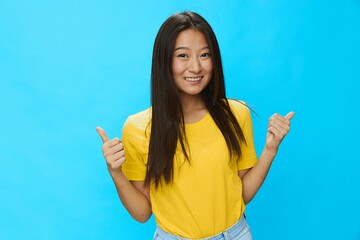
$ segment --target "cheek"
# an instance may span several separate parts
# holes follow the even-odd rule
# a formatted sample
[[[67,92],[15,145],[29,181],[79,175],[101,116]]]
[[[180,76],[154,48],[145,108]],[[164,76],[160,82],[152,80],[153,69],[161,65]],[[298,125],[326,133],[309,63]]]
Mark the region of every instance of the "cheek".
[[[202,65],[203,69],[210,73],[212,73],[213,69],[213,65],[211,59],[210,61],[206,61],[203,65],[203,67]]]
[[[172,63],[172,71],[173,75],[176,75],[181,73],[181,68],[182,68],[180,63],[178,61],[174,60]]]

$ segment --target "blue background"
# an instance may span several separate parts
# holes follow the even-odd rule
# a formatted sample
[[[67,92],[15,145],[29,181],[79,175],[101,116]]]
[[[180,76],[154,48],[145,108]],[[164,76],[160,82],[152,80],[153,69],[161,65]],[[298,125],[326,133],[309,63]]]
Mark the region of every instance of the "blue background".
[[[290,133],[284,141],[265,183],[247,209],[247,217],[255,239],[360,239],[359,135],[360,25],[360,0],[330,1],[281,1],[277,0],[227,1],[216,0],[108,1],[93,0],[63,1],[41,1],[1,0],[0,5],[0,109],[1,113],[0,162],[0,239],[151,239],[155,226],[153,218],[144,225],[137,222],[130,217],[119,201],[101,153],[101,141],[95,130],[95,126],[102,126],[111,137],[121,136],[122,126],[127,116],[148,107],[150,103],[149,81],[153,41],[162,22],[173,13],[184,10],[198,11],[211,23],[218,38],[222,53],[228,96],[244,100],[260,115],[253,118],[256,147],[259,155],[263,147],[268,119],[275,111],[284,114],[293,109],[296,113]]]

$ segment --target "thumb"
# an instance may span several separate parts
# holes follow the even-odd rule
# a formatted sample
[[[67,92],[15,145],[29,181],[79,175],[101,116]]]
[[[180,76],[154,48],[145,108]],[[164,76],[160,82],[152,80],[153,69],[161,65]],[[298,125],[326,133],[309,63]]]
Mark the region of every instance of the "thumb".
[[[105,131],[100,127],[96,127],[96,130],[100,136],[103,142],[104,143],[105,143],[109,140],[107,135]]]
[[[289,112],[285,117],[286,119],[291,120],[295,114],[293,111]]]

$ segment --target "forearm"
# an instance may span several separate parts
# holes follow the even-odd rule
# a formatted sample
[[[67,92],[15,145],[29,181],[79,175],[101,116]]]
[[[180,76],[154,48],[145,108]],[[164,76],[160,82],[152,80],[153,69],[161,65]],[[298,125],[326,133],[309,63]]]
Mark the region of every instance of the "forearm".
[[[265,180],[273,160],[277,153],[269,150],[265,147],[257,163],[252,169],[248,171],[244,177],[242,178],[243,190],[243,197],[245,204],[249,203],[253,198],[258,191]]]
[[[294,117],[294,112],[290,112],[284,117],[278,114],[274,114],[269,120],[268,129],[266,140],[265,147],[261,155],[257,164],[242,177],[243,187],[243,197],[245,204],[251,201],[265,180],[271,165],[277,153],[280,144],[285,136],[286,136],[290,129],[290,120]]]
[[[140,222],[145,223],[150,217],[152,213],[151,206],[150,202],[142,192],[135,188],[132,184],[120,170],[119,172],[115,173],[110,173],[113,180],[119,197],[122,203],[127,210],[134,219]]]
[[[103,142],[102,148],[103,154],[107,164],[108,170],[112,178],[116,188],[119,197],[124,206],[133,218],[138,221],[143,223],[147,221],[150,217],[152,212],[149,194],[149,189],[144,187],[143,183],[139,184],[140,182],[135,182],[131,183],[122,172],[122,165],[125,161],[125,153],[123,144],[119,138],[109,139],[105,131],[101,128],[97,126],[96,130],[100,136]]]

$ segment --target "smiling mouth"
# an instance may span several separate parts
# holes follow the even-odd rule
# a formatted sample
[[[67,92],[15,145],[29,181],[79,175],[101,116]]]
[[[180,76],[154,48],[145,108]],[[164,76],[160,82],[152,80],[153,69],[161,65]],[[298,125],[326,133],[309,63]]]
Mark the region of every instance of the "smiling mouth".
[[[199,81],[204,77],[202,76],[198,77],[185,77],[185,80],[189,82],[198,82]]]

